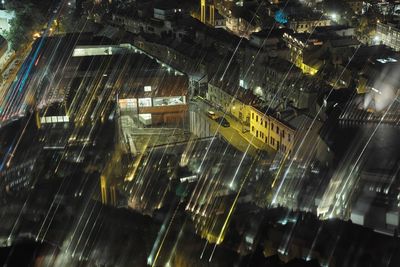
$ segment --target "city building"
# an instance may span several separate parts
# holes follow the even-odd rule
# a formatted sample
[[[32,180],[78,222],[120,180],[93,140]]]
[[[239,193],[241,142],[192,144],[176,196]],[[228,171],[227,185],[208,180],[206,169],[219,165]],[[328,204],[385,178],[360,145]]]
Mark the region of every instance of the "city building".
[[[308,56],[310,50],[314,49],[317,47],[322,45],[323,43],[321,39],[314,36],[309,36],[309,34],[301,33],[294,34],[284,33],[283,38],[287,44],[287,45],[290,50],[290,61],[302,70],[304,74],[315,75],[318,71],[321,66],[321,62],[315,59],[306,61],[306,63],[304,59]]]
[[[281,152],[284,154],[290,154],[294,143],[296,129],[291,126],[286,122],[280,120],[274,116],[271,115],[272,112],[267,109],[262,109],[254,107],[250,107],[251,111],[250,126],[250,133],[256,138],[265,143],[274,150]]]
[[[154,18],[157,19],[165,21],[166,20],[170,20],[179,15],[183,12],[182,8],[178,7],[179,6],[175,3],[174,5],[173,3],[161,2],[162,3],[157,3],[154,8]]]
[[[188,90],[188,78],[182,74],[175,75],[174,73],[168,74],[167,70],[164,72],[159,72],[159,77],[149,76],[147,75],[143,77],[137,74],[134,80],[119,93],[118,98],[118,102],[120,109],[129,109],[136,110],[139,121],[148,126],[152,125],[167,124],[173,125],[183,123],[188,109],[188,102],[187,98]]]
[[[228,83],[224,86],[221,82],[211,81],[209,84],[207,95],[207,99],[219,107],[225,112],[243,124],[243,131],[248,131],[256,138],[274,150],[279,151],[285,154],[289,154],[294,144],[297,130],[301,128],[301,127],[296,128],[287,121],[282,120],[282,114],[286,114],[288,112],[275,112],[271,109],[267,108],[260,108],[266,103],[257,96],[253,94],[250,90],[246,90],[240,87],[235,91],[229,92],[227,88],[231,88]],[[295,114],[291,113],[293,116],[289,119],[293,119]],[[289,118],[286,115],[285,119]]]
[[[400,28],[398,24],[381,22],[377,22],[376,33],[376,37],[377,41],[392,48],[396,51],[400,51]]]
[[[227,19],[226,26],[230,31],[239,36],[247,37],[251,35],[252,33],[260,31],[261,29],[260,25],[254,17],[255,15],[250,11],[244,7],[233,7],[229,12]]]
[[[316,17],[308,17],[310,18],[304,17],[295,17],[290,19],[289,22],[288,27],[298,33],[312,33],[316,27],[332,26],[332,22],[330,18],[324,16],[316,15],[314,16]]]

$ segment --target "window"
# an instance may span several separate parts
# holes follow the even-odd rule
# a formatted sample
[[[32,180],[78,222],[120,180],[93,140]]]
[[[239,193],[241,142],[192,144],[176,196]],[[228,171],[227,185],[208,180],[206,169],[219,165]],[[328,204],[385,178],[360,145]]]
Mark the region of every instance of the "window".
[[[258,137],[258,133],[259,133],[257,129],[256,131],[256,137]]]
[[[129,109],[133,109],[137,108],[137,99],[133,98],[129,98],[131,99],[119,99],[118,104],[120,109],[122,110]]]
[[[254,126],[252,126],[252,132],[254,132]]]
[[[285,131],[283,129],[281,133],[282,133],[282,138],[285,138]]]
[[[139,98],[138,105],[140,107],[151,107],[152,105],[152,103],[151,98]]]
[[[151,86],[144,86],[144,91],[147,92],[151,92]]]
[[[274,130],[274,125],[275,124],[271,123],[271,130]]]
[[[279,134],[279,127],[277,125],[276,129],[276,133]]]
[[[288,134],[288,139],[289,143],[291,140],[291,136],[292,135]]]
[[[174,97],[164,97],[154,98],[153,101],[153,105],[156,106],[168,106],[181,105],[185,104],[185,96],[178,96]]]
[[[258,122],[258,115],[256,115],[256,122]]]
[[[266,129],[268,127],[267,122],[267,121],[264,122],[265,125],[264,125]]]
[[[252,111],[252,118],[254,121],[254,113]]]
[[[260,132],[260,136],[263,140],[264,138],[264,133],[262,132]]]
[[[263,119],[261,117],[260,122],[260,124],[263,125]]]
[[[271,146],[272,144],[273,146],[275,141],[273,137],[269,138],[271,139],[270,142]]]

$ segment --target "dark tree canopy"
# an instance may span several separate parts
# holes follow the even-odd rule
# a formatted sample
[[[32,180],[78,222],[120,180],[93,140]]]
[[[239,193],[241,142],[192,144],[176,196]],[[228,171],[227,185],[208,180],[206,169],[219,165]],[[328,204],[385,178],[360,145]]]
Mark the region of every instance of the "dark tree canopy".
[[[9,10],[15,11],[16,16],[11,22],[11,26],[10,30],[7,34],[7,38],[11,43],[12,49],[17,50],[22,47],[28,44],[32,39],[34,32],[39,31],[43,28],[48,18],[53,1],[51,0],[9,0],[6,4],[6,9]]]

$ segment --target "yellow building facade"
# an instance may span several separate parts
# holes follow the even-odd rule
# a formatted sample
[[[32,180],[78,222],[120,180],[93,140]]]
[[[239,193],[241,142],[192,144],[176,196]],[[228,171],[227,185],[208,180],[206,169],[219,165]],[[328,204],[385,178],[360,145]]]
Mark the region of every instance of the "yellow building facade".
[[[265,143],[274,150],[279,151],[286,154],[290,154],[293,147],[296,130],[295,129],[279,120],[271,115],[267,115],[262,112],[254,107],[250,107],[251,111],[250,120],[250,133],[256,138],[261,141]]]
[[[252,105],[247,105],[234,96],[233,96],[216,86],[209,84],[208,87],[207,99],[211,102],[217,105],[228,114],[234,117],[243,124],[249,127],[249,131],[253,136],[267,145],[274,150],[289,154],[293,147],[296,130],[287,123],[285,123],[278,119],[270,115],[265,114]]]

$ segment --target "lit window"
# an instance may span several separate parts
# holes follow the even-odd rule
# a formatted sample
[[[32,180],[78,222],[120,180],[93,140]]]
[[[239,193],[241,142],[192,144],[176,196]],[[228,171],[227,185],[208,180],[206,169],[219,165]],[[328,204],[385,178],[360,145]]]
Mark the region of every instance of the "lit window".
[[[153,101],[153,105],[156,106],[167,106],[182,105],[186,103],[185,98],[185,96],[178,96],[176,97],[172,97],[154,98]]]
[[[151,92],[151,86],[144,86],[144,91],[147,92]]]
[[[152,106],[151,99],[152,98],[139,98],[139,99],[138,103],[139,107],[150,107]]]

